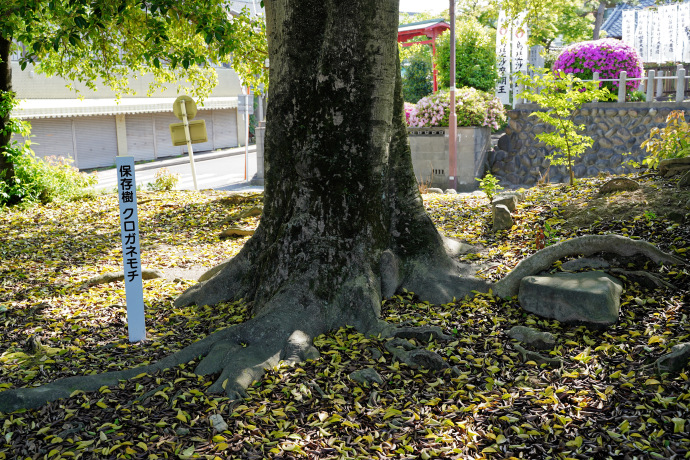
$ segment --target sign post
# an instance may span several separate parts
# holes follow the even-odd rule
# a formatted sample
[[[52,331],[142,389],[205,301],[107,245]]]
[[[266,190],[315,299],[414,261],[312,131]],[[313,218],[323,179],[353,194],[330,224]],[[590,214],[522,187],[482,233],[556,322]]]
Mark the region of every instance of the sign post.
[[[190,126],[189,119],[193,119],[196,115],[197,109],[196,104],[191,97],[184,95],[178,97],[173,104],[173,111],[178,119],[182,120],[184,131],[186,144],[188,149],[189,157],[193,180],[195,190],[198,190],[197,180],[193,155],[192,140],[189,127]],[[206,134],[204,123],[204,138]],[[171,135],[172,133],[173,125],[171,125]],[[173,143],[175,146],[175,140],[173,137]],[[205,137],[201,142],[206,141]]]
[[[139,235],[134,157],[130,156],[117,156],[116,161],[118,188],[118,195],[121,229],[122,250],[123,258],[128,330],[130,343],[145,340],[146,335],[141,260],[140,252]]]

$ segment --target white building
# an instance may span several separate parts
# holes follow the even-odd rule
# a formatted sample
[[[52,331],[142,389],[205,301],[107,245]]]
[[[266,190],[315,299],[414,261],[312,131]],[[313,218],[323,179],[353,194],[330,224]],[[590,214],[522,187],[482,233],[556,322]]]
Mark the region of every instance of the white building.
[[[60,77],[47,77],[37,72],[29,64],[23,72],[15,54],[12,64],[14,90],[21,101],[13,116],[30,121],[32,126],[32,147],[38,157],[51,156],[70,156],[80,170],[114,165],[116,155],[133,155],[137,161],[156,159],[186,153],[186,147],[172,147],[168,124],[180,121],[172,114],[172,103],[178,95],[174,86],[151,97],[145,97],[150,78],[130,79],[130,87],[136,91],[137,97],[123,96],[118,104],[112,91],[106,88],[100,88],[95,93],[79,83],[70,82],[81,91],[82,99],[65,86],[69,83]],[[195,152],[200,152],[243,145],[245,141],[242,116],[237,116],[237,95],[242,92],[240,81],[236,73],[230,68],[217,68],[219,83],[211,95],[199,108],[196,119],[205,119],[209,141],[194,146]]]

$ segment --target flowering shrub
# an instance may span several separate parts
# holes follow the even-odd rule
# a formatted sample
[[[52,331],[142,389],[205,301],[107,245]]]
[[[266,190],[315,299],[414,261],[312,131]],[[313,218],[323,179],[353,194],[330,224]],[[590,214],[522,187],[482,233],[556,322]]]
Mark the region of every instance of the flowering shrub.
[[[491,94],[477,90],[473,88],[466,87],[456,90],[456,106],[457,124],[462,127],[473,126],[485,126],[495,129],[499,129],[500,125],[505,122],[506,118],[505,110],[500,101]],[[409,127],[449,126],[450,93],[446,92],[439,92],[419,100],[413,109],[408,120]]]
[[[583,80],[593,79],[593,72],[599,72],[599,79],[618,79],[621,71],[626,71],[628,79],[641,77],[643,70],[642,61],[637,51],[632,47],[617,39],[606,38],[599,40],[576,43],[565,48],[554,63],[553,68],[554,73],[559,70],[567,73],[571,73]],[[626,85],[628,93],[639,88],[640,82],[627,80]],[[612,92],[617,92],[618,82],[603,82],[601,87],[606,87]]]
[[[404,110],[407,124],[409,125],[410,118],[411,114],[415,108],[415,105],[411,103],[405,101],[404,106]]]

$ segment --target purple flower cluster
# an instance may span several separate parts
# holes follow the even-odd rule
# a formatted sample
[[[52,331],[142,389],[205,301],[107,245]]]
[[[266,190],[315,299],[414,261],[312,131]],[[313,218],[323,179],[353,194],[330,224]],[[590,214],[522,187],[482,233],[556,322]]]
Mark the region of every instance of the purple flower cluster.
[[[634,48],[617,39],[607,38],[599,40],[574,43],[563,50],[553,65],[553,72],[562,71],[566,73],[571,73],[583,80],[589,80],[593,78],[593,72],[599,72],[599,79],[618,79],[621,71],[627,71],[627,78],[640,78],[643,73],[642,59]],[[627,80],[626,85],[628,92],[637,89],[641,82]],[[618,81],[604,83],[603,85],[611,90],[618,85]]]
[[[456,105],[457,125],[461,127],[474,126],[486,126],[497,130],[506,119],[506,112],[500,101],[491,94],[467,86],[456,91]],[[412,110],[408,118],[408,125],[412,127],[428,127],[449,126],[450,94],[447,92],[439,92],[419,100]]]

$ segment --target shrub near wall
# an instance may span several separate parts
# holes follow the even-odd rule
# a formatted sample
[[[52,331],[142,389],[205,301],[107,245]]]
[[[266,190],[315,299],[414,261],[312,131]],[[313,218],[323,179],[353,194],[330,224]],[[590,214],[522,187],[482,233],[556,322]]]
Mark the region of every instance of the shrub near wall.
[[[583,80],[593,79],[593,72],[599,72],[599,79],[618,79],[621,71],[626,71],[628,79],[633,78],[639,78],[643,72],[642,61],[637,51],[632,47],[617,39],[607,38],[601,40],[581,42],[566,47],[559,56],[553,66],[553,71],[560,70],[566,73],[571,73]],[[603,82],[602,86],[608,88],[613,94],[617,94],[618,82]],[[640,82],[627,80],[626,85],[628,93],[639,88]]]

